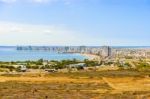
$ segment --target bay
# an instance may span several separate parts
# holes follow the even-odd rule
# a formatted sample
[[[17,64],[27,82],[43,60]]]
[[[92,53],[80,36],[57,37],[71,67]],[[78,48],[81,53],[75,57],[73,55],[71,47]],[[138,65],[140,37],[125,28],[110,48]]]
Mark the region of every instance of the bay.
[[[18,51],[14,48],[9,48],[1,47],[0,50],[0,61],[8,62],[11,61],[20,61],[35,60],[43,59],[46,60],[61,60],[72,59],[83,60],[88,58],[79,54],[74,54],[68,53],[70,54],[66,53],[65,54],[61,53],[58,53],[46,51]]]

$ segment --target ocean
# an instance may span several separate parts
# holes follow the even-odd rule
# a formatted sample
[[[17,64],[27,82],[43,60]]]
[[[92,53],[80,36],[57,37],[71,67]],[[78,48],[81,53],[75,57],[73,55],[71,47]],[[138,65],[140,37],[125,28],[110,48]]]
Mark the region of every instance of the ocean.
[[[83,60],[88,58],[79,54],[73,54],[69,53],[71,54],[65,53],[66,54],[57,53],[46,51],[17,51],[15,47],[0,47],[0,61],[8,62],[13,61],[20,61],[35,60],[43,59],[46,60],[63,60],[70,59],[74,59],[74,58],[78,60]]]
[[[64,53],[65,54],[61,53],[57,53],[48,51],[42,51],[32,50],[34,51],[28,50],[20,51],[16,50],[16,46],[0,46],[0,61],[6,61],[4,62],[15,61],[20,61],[35,60],[43,59],[46,60],[59,60],[74,59],[74,58],[78,60],[81,60],[88,59],[88,57],[80,55],[80,54]],[[113,48],[150,48],[150,46],[110,46]],[[99,47],[101,46],[96,46]]]

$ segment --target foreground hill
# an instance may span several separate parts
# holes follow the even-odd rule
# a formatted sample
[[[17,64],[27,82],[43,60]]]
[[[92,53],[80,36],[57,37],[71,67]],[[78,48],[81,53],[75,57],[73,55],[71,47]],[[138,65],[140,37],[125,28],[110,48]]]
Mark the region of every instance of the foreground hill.
[[[136,71],[130,71],[125,70],[121,71],[113,71],[92,72],[87,72],[65,73],[52,73],[48,74],[34,73],[15,74],[4,74],[0,76],[0,98],[3,99],[149,99],[150,97],[150,82],[149,73],[145,73]]]

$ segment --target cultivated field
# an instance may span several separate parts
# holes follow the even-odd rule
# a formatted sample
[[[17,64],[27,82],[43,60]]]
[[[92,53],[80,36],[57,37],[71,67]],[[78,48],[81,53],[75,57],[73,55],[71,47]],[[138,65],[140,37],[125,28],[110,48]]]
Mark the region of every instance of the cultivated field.
[[[39,73],[33,74],[29,73],[19,74],[2,74],[0,77],[0,99],[150,99],[150,73],[134,71],[120,70],[122,71],[115,71],[87,72],[65,73],[55,73],[45,74]]]

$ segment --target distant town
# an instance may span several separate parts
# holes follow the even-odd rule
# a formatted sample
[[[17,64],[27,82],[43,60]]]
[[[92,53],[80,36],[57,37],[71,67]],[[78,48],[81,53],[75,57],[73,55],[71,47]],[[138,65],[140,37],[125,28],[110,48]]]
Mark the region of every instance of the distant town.
[[[40,72],[38,71],[45,72],[74,72],[92,70],[96,71],[107,70],[112,70],[125,69],[144,70],[149,70],[150,64],[150,48],[148,47],[134,47],[136,48],[131,47],[131,48],[125,47],[121,47],[101,46],[92,47],[84,46],[52,46],[50,47],[46,46],[42,47],[32,46],[18,46],[14,48],[18,51],[34,51],[32,50],[41,51],[47,51],[59,53],[65,53],[63,54],[70,53],[78,53],[84,56],[88,57],[88,59],[83,60],[83,61],[75,59],[71,60],[59,60],[61,61],[55,60],[49,60],[41,59],[34,61],[30,60],[24,61],[17,61],[5,62],[1,61],[0,64],[0,70],[4,73],[10,72],[14,73],[21,72]]]
[[[19,51],[26,50],[30,50],[45,51],[49,51],[59,53],[77,53],[91,55],[95,55],[101,59],[108,59],[125,58],[130,58],[135,59],[146,58],[150,58],[150,47],[119,47],[103,46],[90,47],[88,46],[59,46],[45,47],[29,46],[18,46],[16,49]]]

